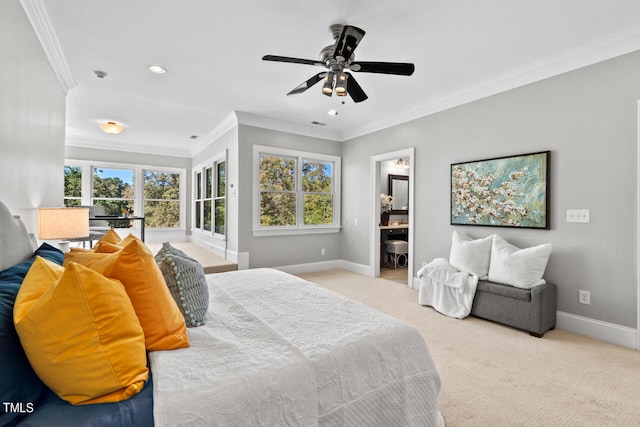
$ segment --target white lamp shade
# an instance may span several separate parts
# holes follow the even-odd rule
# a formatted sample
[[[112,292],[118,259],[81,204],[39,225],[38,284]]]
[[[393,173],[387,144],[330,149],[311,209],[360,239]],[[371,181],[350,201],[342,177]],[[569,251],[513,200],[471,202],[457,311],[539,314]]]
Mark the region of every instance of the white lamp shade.
[[[89,235],[89,208],[38,208],[38,238],[42,240],[59,240],[88,237]]]

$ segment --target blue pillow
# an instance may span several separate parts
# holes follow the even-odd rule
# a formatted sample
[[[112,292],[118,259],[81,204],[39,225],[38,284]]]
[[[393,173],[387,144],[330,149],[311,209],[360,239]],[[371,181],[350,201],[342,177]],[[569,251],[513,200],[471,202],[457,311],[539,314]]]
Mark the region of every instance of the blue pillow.
[[[34,405],[46,389],[46,387],[34,372],[24,352],[15,329],[13,318],[13,308],[16,296],[24,278],[34,261],[36,256],[40,256],[62,266],[64,254],[56,248],[45,243],[35,251],[33,258],[0,272],[0,400],[3,402],[22,403],[23,408],[28,402]],[[17,418],[26,415],[19,412],[13,413],[5,413],[5,405],[2,405],[0,416],[0,425],[11,425],[17,422]]]
[[[33,257],[28,260],[0,272],[0,281],[11,280],[19,284],[21,284],[23,280],[34,261],[36,256],[40,256],[59,265],[63,265],[64,255],[60,250],[44,242],[34,253]]]

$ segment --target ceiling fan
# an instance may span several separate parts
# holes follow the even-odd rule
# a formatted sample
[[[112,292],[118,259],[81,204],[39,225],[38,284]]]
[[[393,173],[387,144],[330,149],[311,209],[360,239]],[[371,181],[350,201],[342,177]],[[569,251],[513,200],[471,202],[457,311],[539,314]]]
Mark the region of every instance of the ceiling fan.
[[[325,80],[321,92],[329,97],[335,92],[337,96],[350,95],[356,104],[369,98],[349,71],[356,72],[388,74],[409,76],[413,74],[415,68],[413,63],[408,63],[355,61],[354,51],[364,36],[365,31],[357,27],[348,25],[334,24],[329,27],[329,33],[335,40],[334,44],[327,46],[320,51],[319,60],[314,60],[270,55],[266,55],[261,58],[266,61],[284,62],[322,66],[328,69],[317,74],[290,91],[287,95],[294,95],[302,93],[320,81]]]

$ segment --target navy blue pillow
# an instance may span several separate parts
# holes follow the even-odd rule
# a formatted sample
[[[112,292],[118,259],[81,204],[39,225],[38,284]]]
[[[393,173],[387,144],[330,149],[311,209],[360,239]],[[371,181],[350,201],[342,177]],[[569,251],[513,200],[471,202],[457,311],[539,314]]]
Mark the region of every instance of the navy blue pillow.
[[[36,256],[40,256],[61,266],[64,259],[64,254],[56,248],[44,243],[35,252],[33,257],[22,263],[0,272],[0,401],[5,402],[20,403],[24,406],[30,402],[34,405],[46,389],[46,387],[34,372],[24,352],[15,329],[13,318],[13,308],[16,296],[23,281]],[[5,413],[5,406],[3,403],[0,415],[0,425],[13,425],[23,414],[19,412],[13,413]]]

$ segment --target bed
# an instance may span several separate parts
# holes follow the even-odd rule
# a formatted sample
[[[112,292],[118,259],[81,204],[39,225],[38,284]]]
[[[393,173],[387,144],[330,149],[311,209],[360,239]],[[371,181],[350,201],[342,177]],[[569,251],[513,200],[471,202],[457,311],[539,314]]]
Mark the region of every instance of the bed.
[[[444,423],[437,407],[440,379],[422,336],[413,328],[396,319],[302,279],[273,269],[256,269],[205,275],[210,301],[204,325],[188,328],[190,347],[148,352],[151,375],[140,393],[122,402],[74,406],[59,398],[31,372],[29,377],[22,374],[18,377],[23,385],[27,378],[41,389],[34,400],[27,400],[5,386],[2,401],[31,402],[29,406],[14,406],[0,415],[0,424],[32,426],[42,425],[125,426],[131,425],[182,426],[208,425],[223,426],[440,426]],[[18,224],[16,219],[7,220],[7,208],[0,205],[0,224]],[[0,363],[16,363],[14,355],[26,360],[14,343],[12,358],[2,357]],[[11,304],[11,296],[0,292],[3,305]],[[10,326],[5,320],[1,336],[11,335]],[[2,382],[13,366],[2,366]],[[21,238],[29,239],[23,226],[19,224]],[[31,262],[35,255],[31,252],[22,262]],[[7,228],[0,229],[3,245]]]
[[[216,425],[387,426],[433,426],[442,424],[436,404],[441,382],[422,336],[413,328],[396,319],[287,273],[269,269],[257,269],[208,275],[210,305],[206,325],[190,330],[191,348],[150,353],[151,368],[154,373],[155,420],[157,425],[206,425],[208,420],[216,420]]]

